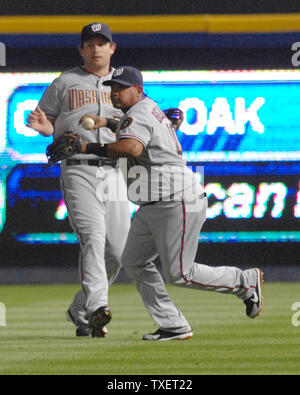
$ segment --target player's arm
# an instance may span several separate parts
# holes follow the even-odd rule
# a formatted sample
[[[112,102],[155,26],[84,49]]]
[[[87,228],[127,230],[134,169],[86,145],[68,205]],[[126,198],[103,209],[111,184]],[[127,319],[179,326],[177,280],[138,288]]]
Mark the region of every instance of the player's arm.
[[[54,132],[54,124],[55,120],[51,118],[46,116],[45,111],[44,113],[38,105],[37,108],[28,115],[27,122],[27,126],[37,131],[42,135],[46,137],[52,136]]]
[[[128,157],[129,158],[138,158],[143,151],[145,146],[140,142],[133,138],[124,138],[114,143],[108,144],[91,143],[79,136],[71,132],[69,132],[55,140],[52,144],[49,145],[46,150],[46,155],[48,159],[48,163],[52,165],[62,160],[67,159],[72,156],[80,153],[91,154],[101,157],[116,158]]]
[[[54,135],[54,126],[55,122],[61,111],[63,105],[62,100],[62,84],[58,81],[60,81],[60,76],[49,86],[47,88],[43,94],[36,109],[30,113],[27,119],[28,126],[36,130],[42,135],[46,137]]]
[[[122,139],[114,143],[106,144],[101,144],[85,142],[82,145],[82,153],[90,154],[94,154],[101,157],[119,158],[126,157],[131,157],[136,158],[140,156],[144,150],[144,146],[140,142],[135,139]]]

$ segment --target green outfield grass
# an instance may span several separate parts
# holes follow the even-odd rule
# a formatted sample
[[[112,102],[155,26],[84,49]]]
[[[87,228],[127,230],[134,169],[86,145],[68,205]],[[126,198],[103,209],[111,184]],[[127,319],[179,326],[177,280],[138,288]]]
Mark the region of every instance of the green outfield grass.
[[[159,374],[166,375],[239,374],[300,374],[300,326],[294,327],[291,322],[293,313],[291,309],[293,304],[300,301],[300,283],[266,283],[264,289],[265,304],[263,312],[259,318],[252,320],[245,316],[244,305],[235,297],[207,292],[201,292],[172,287],[168,287],[170,294],[189,320],[194,330],[194,338],[188,341],[174,341],[163,343],[141,341],[143,334],[157,329],[146,311],[134,286],[115,284],[110,291],[110,306],[113,312],[113,319],[109,326],[109,336],[104,339],[76,338],[73,325],[65,321],[65,311],[79,287],[70,285],[30,286],[0,286],[0,301],[6,305],[7,313],[7,327],[0,327],[0,374],[55,374],[145,375]]]

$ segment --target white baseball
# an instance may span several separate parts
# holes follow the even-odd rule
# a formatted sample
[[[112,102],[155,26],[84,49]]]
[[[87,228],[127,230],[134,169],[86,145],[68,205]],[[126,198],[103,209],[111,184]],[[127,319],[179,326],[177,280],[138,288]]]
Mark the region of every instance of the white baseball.
[[[94,120],[92,118],[88,117],[86,118],[81,122],[81,126],[85,129],[88,130],[92,130],[94,128],[95,124]]]

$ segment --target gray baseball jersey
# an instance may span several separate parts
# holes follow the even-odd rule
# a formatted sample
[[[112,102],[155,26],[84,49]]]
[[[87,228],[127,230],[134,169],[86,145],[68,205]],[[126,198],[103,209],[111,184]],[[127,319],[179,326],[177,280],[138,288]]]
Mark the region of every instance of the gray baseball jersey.
[[[128,196],[131,201],[140,205],[146,204],[152,201],[165,200],[180,200],[185,195],[192,191],[197,194],[201,194],[203,191],[195,174],[186,165],[186,163],[182,157],[182,149],[176,135],[175,129],[164,113],[151,98],[146,97],[128,110],[121,120],[116,131],[117,139],[132,138],[140,142],[145,148],[140,157],[128,160]],[[139,186],[139,196],[134,192]],[[136,176],[140,172],[138,180]]]
[[[97,143],[110,143],[115,141],[115,134],[108,129],[104,127],[92,132],[84,129],[80,126],[79,122],[82,116],[88,114],[111,118],[114,116],[120,117],[124,114],[112,106],[110,95],[110,87],[105,86],[101,83],[112,78],[113,68],[107,76],[99,77],[86,71],[82,67],[77,67],[63,73],[47,88],[42,97],[39,104],[40,108],[46,113],[47,117],[55,119],[55,130],[54,139],[56,139],[64,134],[68,131],[72,131],[91,142]],[[99,159],[97,156],[80,154],[72,157],[74,159]]]

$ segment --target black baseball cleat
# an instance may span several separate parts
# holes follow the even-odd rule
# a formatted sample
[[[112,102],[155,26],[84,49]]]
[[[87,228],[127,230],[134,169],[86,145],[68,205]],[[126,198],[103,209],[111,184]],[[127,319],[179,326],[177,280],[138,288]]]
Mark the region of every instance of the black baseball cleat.
[[[257,273],[257,279],[256,288],[252,296],[244,302],[246,306],[246,313],[249,318],[256,318],[261,313],[263,304],[262,288],[264,281],[263,277],[264,273],[259,269],[255,269]]]
[[[92,333],[92,332],[88,325],[78,323],[76,319],[74,317],[69,309],[66,313],[67,320],[74,323],[73,324],[76,326],[76,336],[79,337],[90,337]]]
[[[81,325],[77,327],[76,332],[76,336],[79,337],[89,337],[91,336],[91,332],[92,332],[90,328],[88,327],[90,326],[85,325]]]
[[[90,321],[90,326],[92,333],[92,337],[105,337],[107,334],[107,330],[106,325],[110,322],[112,318],[112,313],[108,306],[103,306],[96,310],[92,315]]]
[[[179,333],[169,332],[159,329],[154,333],[152,334],[148,334],[144,335],[143,340],[150,341],[160,341],[179,340],[187,340],[192,338],[193,336],[193,332],[191,331],[183,333]]]

